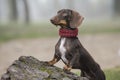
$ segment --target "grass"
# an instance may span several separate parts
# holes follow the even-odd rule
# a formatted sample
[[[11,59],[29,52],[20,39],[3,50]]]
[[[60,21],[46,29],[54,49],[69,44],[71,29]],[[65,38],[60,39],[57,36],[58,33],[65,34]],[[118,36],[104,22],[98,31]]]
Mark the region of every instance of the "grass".
[[[105,70],[106,78],[108,80],[120,80],[120,67],[118,68],[109,69]]]
[[[41,37],[39,38],[44,37],[54,36],[53,37],[56,35],[57,31],[56,32],[55,27],[53,27],[47,24],[33,25],[24,25],[20,24],[22,25],[14,24],[12,25],[0,25],[0,42],[7,41],[12,39],[25,38],[34,38]]]
[[[54,37],[58,36],[58,28],[57,28],[53,25],[50,23],[42,22],[44,23],[35,24],[31,24],[27,25],[23,24],[6,24],[2,25],[1,23],[0,28],[0,42],[3,42],[8,41],[13,39],[26,38],[37,38],[50,37]],[[109,33],[120,33],[120,24],[112,23],[110,25],[110,22],[106,23],[101,24],[103,25],[97,24],[92,24],[94,23],[90,24],[92,23],[88,24],[85,24],[80,27],[79,28],[79,34],[94,34]]]
[[[83,25],[80,30],[81,33],[86,34],[99,34],[103,33],[101,34],[108,33],[119,33],[120,31],[120,23],[108,22],[105,23],[105,22],[101,24],[99,23],[93,23],[95,24],[92,23]]]

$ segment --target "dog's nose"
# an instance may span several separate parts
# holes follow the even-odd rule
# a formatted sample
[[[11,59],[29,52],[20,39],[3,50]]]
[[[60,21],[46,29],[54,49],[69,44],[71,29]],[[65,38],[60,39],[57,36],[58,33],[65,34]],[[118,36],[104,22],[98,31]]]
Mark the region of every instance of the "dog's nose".
[[[55,24],[55,23],[54,19],[50,19],[51,23]]]
[[[52,19],[49,20],[53,23],[55,21]]]

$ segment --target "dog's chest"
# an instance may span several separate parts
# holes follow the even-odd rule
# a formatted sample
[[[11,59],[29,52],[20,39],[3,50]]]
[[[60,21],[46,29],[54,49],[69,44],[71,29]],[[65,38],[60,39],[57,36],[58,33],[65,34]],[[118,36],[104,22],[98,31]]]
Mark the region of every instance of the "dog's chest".
[[[66,40],[66,38],[62,38],[60,42],[59,50],[61,53],[61,59],[66,63],[68,63],[68,61],[65,56],[66,50],[65,45],[64,47]]]

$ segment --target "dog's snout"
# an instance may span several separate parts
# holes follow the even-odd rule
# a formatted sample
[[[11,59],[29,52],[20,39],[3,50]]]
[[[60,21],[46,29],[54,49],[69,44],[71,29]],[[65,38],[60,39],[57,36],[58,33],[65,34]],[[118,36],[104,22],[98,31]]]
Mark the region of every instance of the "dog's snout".
[[[49,20],[53,23],[55,21],[52,19]]]
[[[50,19],[51,23],[57,25],[58,23],[58,19],[55,17],[54,17]]]

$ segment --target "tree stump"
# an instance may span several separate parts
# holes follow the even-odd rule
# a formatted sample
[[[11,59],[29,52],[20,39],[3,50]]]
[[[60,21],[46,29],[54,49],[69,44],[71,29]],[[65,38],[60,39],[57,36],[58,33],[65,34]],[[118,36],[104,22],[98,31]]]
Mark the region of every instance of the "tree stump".
[[[35,58],[31,56],[21,56],[18,60],[14,61],[12,65],[8,68],[6,73],[2,75],[4,76],[1,77],[1,80],[88,80],[88,79],[84,77],[80,77],[75,74],[71,72],[67,73],[62,70],[62,69],[55,66],[49,66],[47,62],[43,61],[40,61]]]

